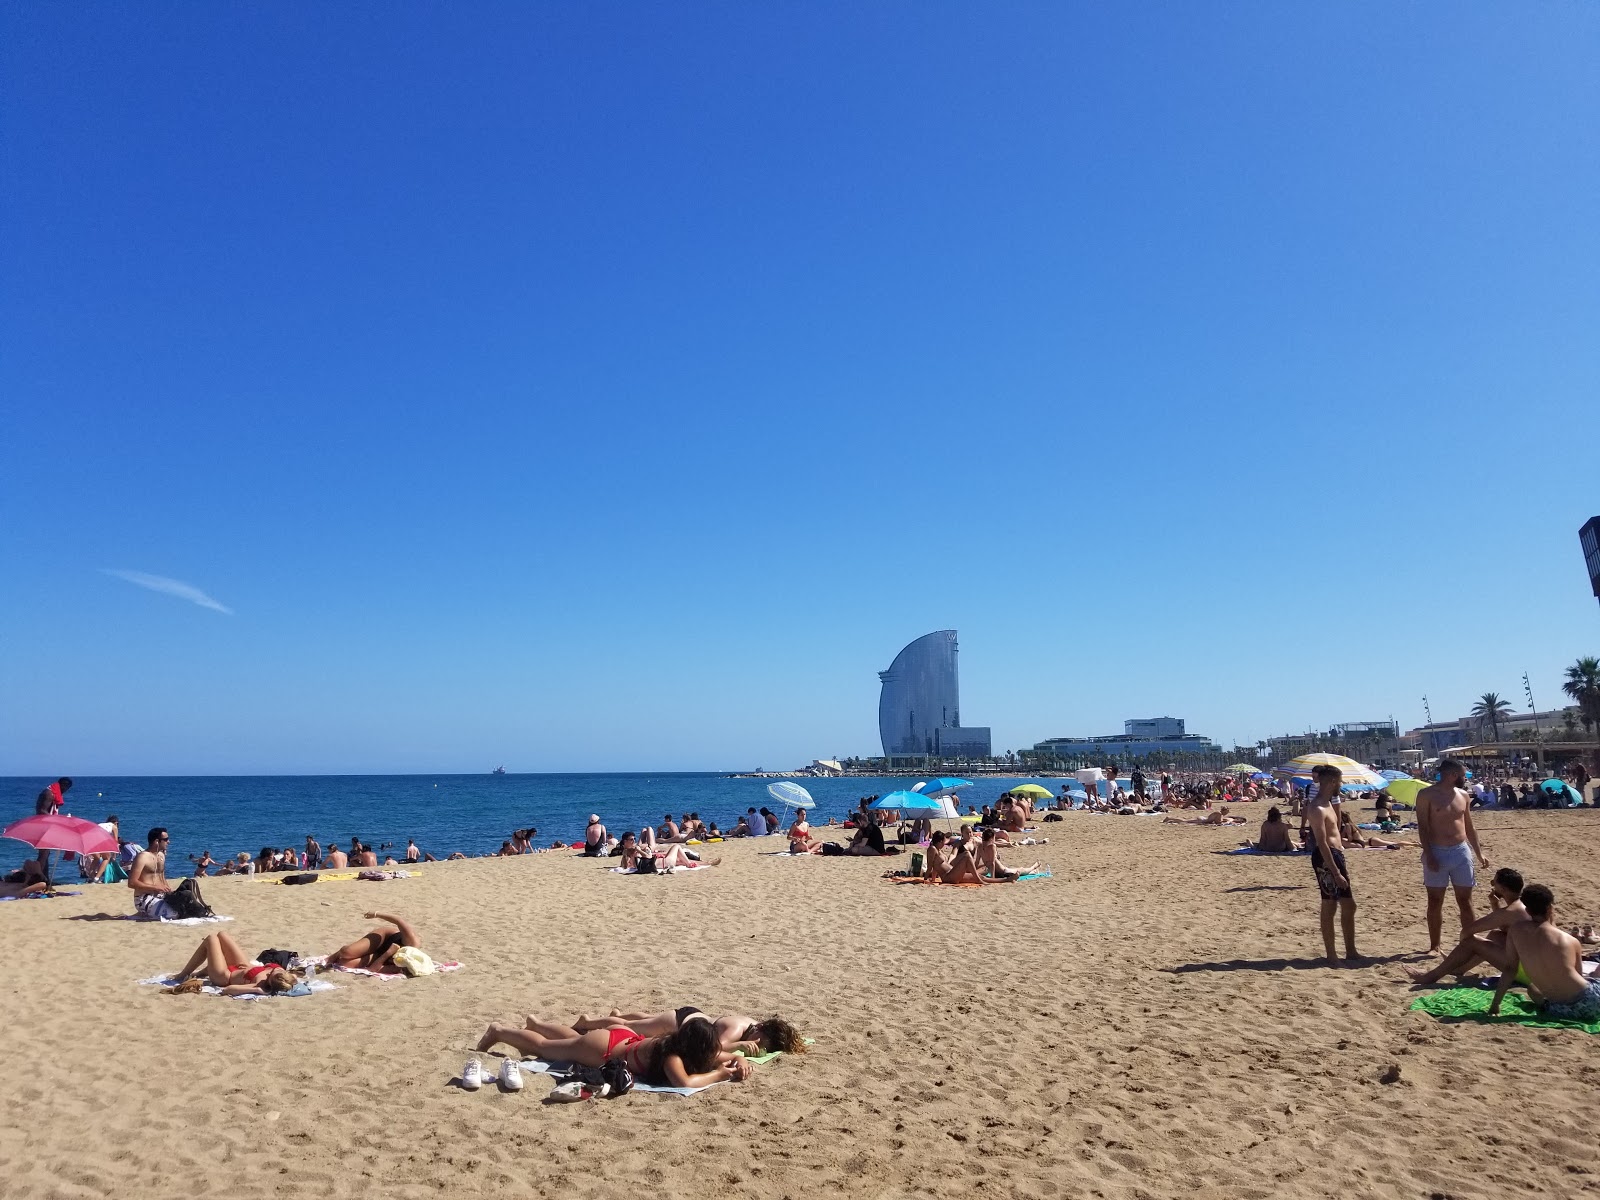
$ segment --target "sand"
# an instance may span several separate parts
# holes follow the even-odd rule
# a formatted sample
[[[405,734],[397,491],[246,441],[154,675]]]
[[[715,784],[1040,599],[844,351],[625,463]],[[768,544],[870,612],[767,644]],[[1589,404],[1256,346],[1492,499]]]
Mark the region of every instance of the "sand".
[[[1157,820],[1069,814],[1037,852],[1056,872],[1049,882],[971,890],[891,886],[878,860],[765,858],[779,839],[727,844],[721,869],[665,879],[619,877],[566,854],[430,865],[414,880],[284,887],[246,878],[207,882],[208,896],[246,947],[322,952],[362,931],[365,908],[406,913],[436,956],[462,959],[463,971],[404,983],[335,975],[338,991],[305,999],[250,1002],[162,995],[133,981],[180,965],[205,930],[91,918],[130,907],[126,887],[91,887],[79,898],[0,904],[7,970],[0,982],[0,1195],[7,1197],[265,1195],[822,1197],[826,1196],[1397,1197],[1600,1194],[1600,1041],[1578,1032],[1442,1024],[1413,1011],[1400,967],[1425,947],[1417,852],[1352,852],[1362,950],[1378,960],[1361,970],[1323,968],[1308,861],[1216,856],[1240,831],[1164,826]],[[755,1080],[687,1097],[636,1095],[613,1102],[548,1107],[538,1075],[520,1095],[450,1086],[485,1025],[530,1012],[557,1018],[618,1004],[787,1014],[817,1041],[810,1053],[759,1067]],[[1564,922],[1600,919],[1600,812],[1486,814],[1478,818],[1489,858],[1555,886]]]

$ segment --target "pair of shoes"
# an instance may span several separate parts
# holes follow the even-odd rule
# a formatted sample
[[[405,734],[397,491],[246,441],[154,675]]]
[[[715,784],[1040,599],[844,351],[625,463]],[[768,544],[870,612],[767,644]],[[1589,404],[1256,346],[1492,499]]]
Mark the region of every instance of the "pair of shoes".
[[[521,1091],[524,1085],[520,1070],[515,1060],[507,1059],[502,1062],[498,1076],[499,1083],[504,1091]],[[461,1085],[464,1090],[475,1091],[480,1089],[484,1081],[484,1072],[478,1059],[474,1058],[468,1061],[461,1075]]]

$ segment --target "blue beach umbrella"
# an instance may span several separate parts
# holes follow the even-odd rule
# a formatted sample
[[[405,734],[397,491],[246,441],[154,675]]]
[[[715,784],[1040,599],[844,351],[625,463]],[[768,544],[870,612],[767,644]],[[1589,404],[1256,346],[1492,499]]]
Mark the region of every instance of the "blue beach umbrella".
[[[1250,780],[1254,782],[1271,782],[1273,778],[1269,773],[1262,771],[1258,771],[1250,776]]]
[[[1384,779],[1392,781],[1396,780],[1409,779],[1414,777],[1405,772],[1394,770],[1382,770],[1377,773]]]
[[[885,795],[870,805],[871,809],[943,815],[945,809],[938,799],[907,790],[900,790]]]
[[[940,777],[915,786],[912,790],[928,797],[940,797],[951,794],[962,788],[973,786],[971,781],[956,777]]]

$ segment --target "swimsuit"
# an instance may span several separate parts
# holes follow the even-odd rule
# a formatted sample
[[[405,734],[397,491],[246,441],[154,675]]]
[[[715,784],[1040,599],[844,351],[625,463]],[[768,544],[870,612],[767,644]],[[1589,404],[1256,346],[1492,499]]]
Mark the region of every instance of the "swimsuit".
[[[1429,847],[1438,863],[1438,870],[1431,870],[1427,865],[1425,854],[1423,861],[1423,881],[1426,888],[1444,888],[1448,886],[1471,888],[1475,883],[1474,856],[1470,845],[1464,841],[1455,845],[1442,847],[1436,846]]]
[[[710,1020],[701,1010],[692,1006],[685,1006],[677,1009],[675,1014],[678,1027],[681,1028],[688,1021],[697,1017],[703,1020]]]
[[[1350,886],[1350,874],[1342,851],[1337,849],[1330,850],[1331,858],[1339,873],[1345,879],[1342,886],[1335,884],[1333,873],[1328,870],[1322,852],[1315,839],[1313,832],[1308,828],[1305,839],[1311,850],[1311,864],[1323,899],[1354,898]]]
[[[670,1085],[665,1073],[662,1061],[664,1057],[658,1044],[654,1060],[647,1065],[639,1060],[638,1049],[648,1041],[630,1029],[614,1028],[608,1031],[608,1045],[605,1055],[607,1061],[619,1056],[638,1081],[650,1086],[665,1087]]]
[[[177,913],[167,905],[163,896],[156,893],[147,893],[134,896],[135,909],[142,918],[164,921],[177,920]]]
[[[1571,1000],[1565,1002],[1546,1000],[1542,1006],[1542,1015],[1550,1018],[1573,1021],[1587,1024],[1600,1021],[1600,978],[1591,978],[1582,992]]]

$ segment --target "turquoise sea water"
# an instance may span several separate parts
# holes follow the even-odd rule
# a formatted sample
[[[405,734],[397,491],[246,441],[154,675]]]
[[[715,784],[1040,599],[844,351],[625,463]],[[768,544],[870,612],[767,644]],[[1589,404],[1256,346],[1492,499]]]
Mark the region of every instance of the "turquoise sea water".
[[[326,847],[332,840],[346,846],[351,835],[373,844],[392,842],[402,853],[409,836],[424,850],[443,856],[458,849],[470,855],[496,850],[514,828],[538,827],[541,842],[581,840],[589,812],[599,813],[613,834],[690,811],[729,829],[750,806],[782,810],[766,793],[767,780],[730,778],[722,774],[567,774],[208,777],[77,777],[63,811],[98,822],[116,813],[124,837],[143,844],[149,827],[160,824],[170,829],[169,875],[185,874],[189,858],[208,850],[218,859],[245,849],[254,855],[264,846],[300,848],[309,832]],[[813,821],[844,817],[859,797],[910,787],[922,776],[797,780],[818,802]],[[29,815],[46,778],[0,778],[0,824]],[[981,779],[960,793],[962,806],[988,803],[1025,780],[1009,777]],[[0,869],[11,870],[33,852],[19,842],[0,839]],[[1061,780],[1039,780],[1055,792]]]

